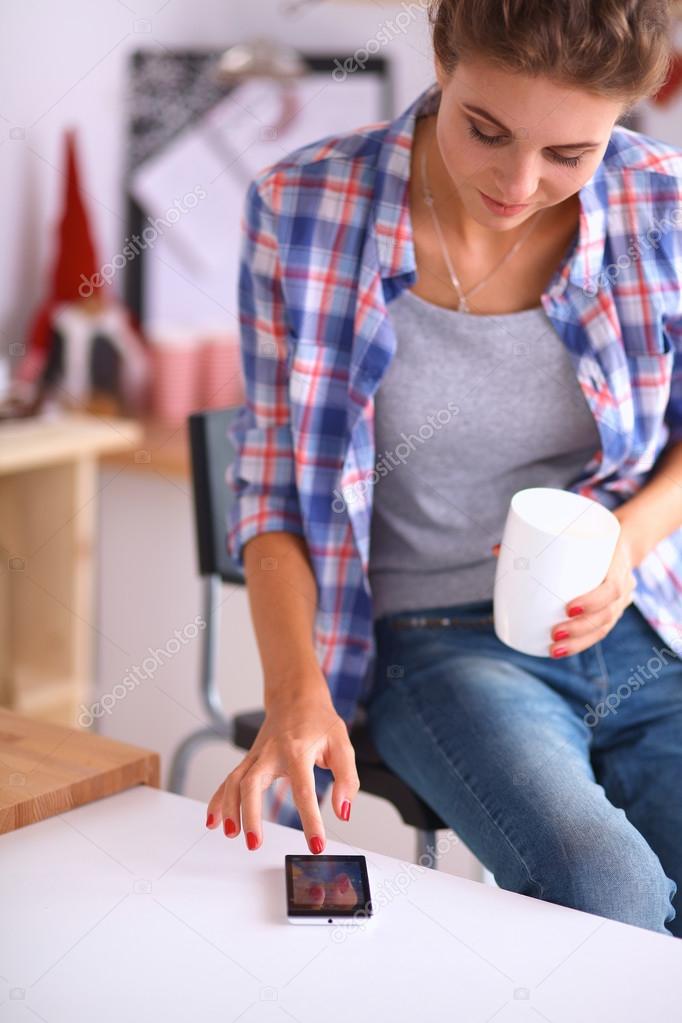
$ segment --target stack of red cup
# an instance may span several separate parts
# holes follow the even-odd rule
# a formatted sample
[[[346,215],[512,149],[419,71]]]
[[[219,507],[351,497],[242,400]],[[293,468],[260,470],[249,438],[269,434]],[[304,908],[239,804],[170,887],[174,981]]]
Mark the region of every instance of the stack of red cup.
[[[151,348],[153,373],[151,398],[153,415],[162,422],[175,425],[185,421],[190,413],[204,409],[227,407],[241,404],[245,400],[238,338],[234,334],[222,333],[190,335],[185,332],[171,337],[167,333],[154,339]]]

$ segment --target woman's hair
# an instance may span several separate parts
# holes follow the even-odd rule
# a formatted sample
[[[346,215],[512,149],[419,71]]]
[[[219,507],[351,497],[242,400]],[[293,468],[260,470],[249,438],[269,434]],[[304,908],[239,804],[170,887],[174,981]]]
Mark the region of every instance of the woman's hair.
[[[481,57],[503,69],[533,76],[544,75],[558,82],[624,102],[627,111],[639,100],[655,94],[666,80],[671,66],[672,49],[671,0],[428,0],[428,11],[435,54],[445,73],[452,73],[460,59]]]

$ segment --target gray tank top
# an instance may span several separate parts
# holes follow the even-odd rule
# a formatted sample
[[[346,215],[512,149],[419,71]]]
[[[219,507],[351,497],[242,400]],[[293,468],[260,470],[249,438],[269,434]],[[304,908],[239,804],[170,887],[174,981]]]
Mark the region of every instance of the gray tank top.
[[[500,541],[511,496],[519,489],[536,486],[564,488],[578,478],[601,444],[597,425],[577,379],[570,355],[541,306],[515,313],[481,316],[438,307],[405,289],[387,307],[398,342],[394,356],[375,393],[375,433],[376,453],[369,565],[374,618],[393,612],[492,599],[496,561],[490,546]]]

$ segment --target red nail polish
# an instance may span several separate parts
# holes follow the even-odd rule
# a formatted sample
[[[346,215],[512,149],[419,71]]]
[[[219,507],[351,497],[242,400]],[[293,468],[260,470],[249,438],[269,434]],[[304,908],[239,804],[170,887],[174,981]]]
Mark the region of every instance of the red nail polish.
[[[213,825],[215,818],[213,814],[208,812],[206,820],[206,827],[210,827]]]
[[[567,647],[557,647],[553,652],[552,656],[557,657],[561,657],[567,653]]]
[[[247,834],[247,845],[250,850],[254,850],[258,843],[258,839],[255,833],[248,831]]]
[[[342,818],[344,821],[348,821],[350,816],[351,806],[350,801],[344,800],[342,804],[341,813]]]
[[[569,617],[574,617],[583,613],[583,607],[577,606],[570,609],[568,613]]]
[[[322,840],[318,836],[314,836],[310,842],[310,846],[313,853],[318,854],[322,852],[323,846]]]
[[[237,831],[236,826],[234,822],[231,818],[226,818],[224,821],[224,833],[228,836],[232,835]]]
[[[560,630],[555,633],[554,638],[555,641],[568,638],[569,634],[567,630]]]

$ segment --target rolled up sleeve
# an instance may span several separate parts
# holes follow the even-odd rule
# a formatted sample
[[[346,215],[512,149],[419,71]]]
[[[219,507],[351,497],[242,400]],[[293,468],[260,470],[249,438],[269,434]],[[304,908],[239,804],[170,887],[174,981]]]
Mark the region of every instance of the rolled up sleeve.
[[[234,561],[243,569],[243,546],[253,536],[269,531],[284,530],[304,535],[295,475],[288,388],[287,328],[280,262],[274,215],[261,196],[258,177],[248,188],[241,224],[239,299],[240,344],[245,400],[230,422],[228,436],[235,450],[235,457],[227,469],[226,480],[233,494],[227,513],[227,549]]]

